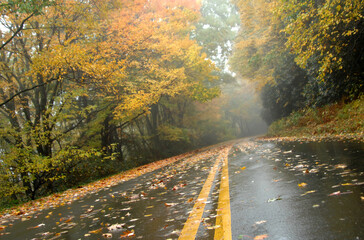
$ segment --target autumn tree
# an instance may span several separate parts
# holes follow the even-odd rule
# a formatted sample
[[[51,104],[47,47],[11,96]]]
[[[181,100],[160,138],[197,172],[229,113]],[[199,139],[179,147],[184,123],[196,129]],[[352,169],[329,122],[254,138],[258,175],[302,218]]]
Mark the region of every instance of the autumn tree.
[[[120,67],[106,62],[102,56],[96,54],[91,38],[86,38],[91,35],[99,15],[96,9],[85,3],[69,1],[59,1],[53,5],[43,9],[43,14],[35,16],[23,23],[23,16],[27,16],[27,12],[18,12],[6,15],[4,25],[9,33],[16,32],[21,24],[25,24],[24,29],[1,50],[1,98],[4,103],[1,108],[1,136],[4,143],[3,148],[4,160],[2,164],[6,172],[5,176],[11,182],[18,182],[30,198],[34,199],[38,190],[43,186],[52,189],[52,181],[60,177],[53,171],[62,167],[65,163],[61,156],[68,144],[65,140],[70,133],[86,121],[95,109],[94,106],[84,104],[85,97],[90,90],[104,85],[100,80],[106,81],[116,76],[115,69]],[[14,194],[11,190],[8,194]]]
[[[277,13],[285,25],[284,31],[287,35],[287,41],[286,46],[295,56],[295,61],[301,68],[306,69],[308,73],[316,79],[311,81],[306,90],[306,94],[310,104],[319,105],[339,100],[344,97],[356,98],[363,90],[363,72],[362,68],[363,62],[363,13],[364,5],[363,1],[357,0],[344,1],[340,0],[333,1],[302,1],[298,4],[294,1],[279,1],[279,5],[277,5]]]
[[[293,111],[305,106],[305,99],[302,95],[309,78],[305,70],[301,70],[293,60],[294,58],[285,46],[287,39],[283,31],[285,25],[277,16],[275,11],[278,6],[277,1],[242,1],[236,1],[241,16],[242,26],[236,44],[235,51],[231,61],[234,70],[244,78],[250,81],[260,93],[262,100],[263,107],[262,116],[268,124],[269,123],[287,115]]]
[[[239,10],[241,22],[241,26],[240,31],[235,43],[234,53],[230,61],[233,70],[239,74],[243,78],[255,83],[257,89],[259,89],[267,83],[273,81],[272,75],[274,70],[274,58],[282,52],[282,42],[279,33],[279,23],[275,22],[274,16],[272,11],[275,1],[257,0],[258,1],[244,0],[236,0],[235,2]]]
[[[194,100],[202,101],[213,98],[219,91],[215,88],[209,89],[204,85],[214,79],[210,73],[214,68],[211,62],[201,53],[201,49],[189,38],[190,26],[196,17],[195,12],[185,8],[156,8],[148,1],[84,1],[60,0],[49,6],[44,8],[43,13],[27,20],[22,31],[1,50],[1,84],[0,97],[2,102],[0,127],[2,144],[1,159],[1,195],[18,197],[23,192],[32,199],[39,195],[100,175],[104,175],[122,168],[129,135],[125,128],[141,117],[150,115],[154,106],[158,105],[162,98],[171,98],[183,95]],[[8,28],[8,32],[15,32],[25,15],[7,13],[4,26]]]
[[[3,23],[7,24],[5,19],[8,14],[26,14],[20,22],[20,23],[10,34],[2,33],[0,30],[0,35],[9,35],[1,42],[0,50],[2,49],[14,39],[24,28],[25,23],[31,18],[42,13],[42,9],[47,6],[51,4],[51,0],[33,0],[29,1],[21,0],[5,0],[0,5],[0,12],[2,17]]]
[[[190,141],[183,135],[186,130],[182,119],[188,106],[194,101],[204,102],[211,99],[219,94],[219,88],[211,87],[216,78],[210,74],[215,68],[211,61],[206,61],[206,55],[201,53],[201,48],[194,41],[190,39],[191,25],[197,18],[196,12],[184,7],[160,9],[151,4],[148,14],[143,16],[151,21],[143,21],[132,30],[136,33],[128,35],[133,36],[148,37],[139,44],[133,44],[137,47],[129,56],[131,65],[125,69],[133,79],[125,90],[130,91],[134,94],[124,94],[124,99],[120,99],[122,104],[116,107],[116,117],[125,123],[131,123],[129,126],[125,124],[127,134],[134,132],[139,134],[134,143],[140,147],[144,148],[150,159],[160,158],[181,151],[165,151],[172,148],[168,145],[184,144],[176,139]],[[132,144],[126,144],[126,151],[132,155],[135,148]],[[114,26],[125,30],[120,23]],[[136,117],[140,117],[137,121],[131,122]],[[126,109],[134,109],[127,113]],[[152,19],[159,19],[158,23]],[[140,29],[144,29],[142,35]],[[137,12],[136,17],[140,18]],[[129,15],[128,19],[133,19]]]

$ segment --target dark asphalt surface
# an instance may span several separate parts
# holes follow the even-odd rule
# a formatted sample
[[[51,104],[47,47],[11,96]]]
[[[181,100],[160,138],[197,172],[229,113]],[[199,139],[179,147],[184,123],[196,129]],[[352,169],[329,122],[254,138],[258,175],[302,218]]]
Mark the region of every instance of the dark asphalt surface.
[[[364,212],[363,208],[364,184],[364,145],[360,143],[328,142],[318,143],[275,143],[242,140],[232,148],[229,155],[230,196],[232,234],[232,239],[277,239],[281,240],[292,239],[364,239]],[[1,233],[0,239],[128,239],[177,239],[195,203],[218,153],[210,150],[110,188],[89,195],[68,205],[42,211],[30,216],[23,216],[19,219],[0,223],[7,226]],[[217,171],[196,239],[213,239],[219,190],[220,171]]]
[[[301,143],[295,142],[283,144],[263,143],[253,143],[250,150],[245,153],[237,153],[229,161],[232,228],[233,239],[275,239],[279,240],[298,239],[364,239],[364,212],[362,199],[364,183],[363,167],[364,153],[363,144],[353,144],[338,142],[314,143]],[[247,167],[242,171],[241,167]]]

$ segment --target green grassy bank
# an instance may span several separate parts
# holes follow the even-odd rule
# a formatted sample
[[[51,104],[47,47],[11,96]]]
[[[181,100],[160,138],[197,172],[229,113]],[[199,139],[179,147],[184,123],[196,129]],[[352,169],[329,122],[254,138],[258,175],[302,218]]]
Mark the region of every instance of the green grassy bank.
[[[346,135],[362,137],[364,133],[364,96],[358,99],[349,103],[342,103],[332,104],[319,108],[309,108],[294,112],[287,117],[279,120],[271,124],[268,131],[268,137],[289,137],[293,136],[297,137],[322,135],[326,136],[341,135]]]

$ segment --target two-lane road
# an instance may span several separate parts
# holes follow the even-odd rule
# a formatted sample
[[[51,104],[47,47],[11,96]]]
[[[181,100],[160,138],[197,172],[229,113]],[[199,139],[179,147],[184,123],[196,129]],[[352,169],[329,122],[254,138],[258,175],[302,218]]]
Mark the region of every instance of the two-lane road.
[[[0,224],[4,228],[0,232],[0,239],[227,239],[362,239],[364,235],[363,187],[364,177],[363,161],[364,153],[362,143],[344,143],[340,142],[320,143],[285,143],[250,141],[246,139],[206,150],[157,170],[117,185],[86,196],[69,204],[14,218],[2,218]]]

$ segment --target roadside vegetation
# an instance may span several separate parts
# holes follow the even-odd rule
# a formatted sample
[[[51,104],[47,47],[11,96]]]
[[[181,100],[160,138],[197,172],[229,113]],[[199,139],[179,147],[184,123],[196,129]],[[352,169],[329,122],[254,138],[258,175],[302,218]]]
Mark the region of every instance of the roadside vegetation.
[[[276,0],[272,1],[264,0],[234,0],[240,12],[242,26],[236,42],[234,53],[230,61],[234,71],[244,78],[254,83],[259,90],[263,106],[262,117],[270,126],[268,136],[293,136],[329,134],[333,135],[354,134],[361,134],[363,130],[363,110],[364,74],[363,70],[364,60],[364,2],[356,0],[335,0],[331,1],[305,0],[300,1],[290,0]]]
[[[267,136],[270,137],[285,137],[326,136],[328,137],[333,136],[346,136],[352,138],[363,137],[364,131],[364,95],[363,97],[349,103],[342,103],[330,104],[323,107],[315,108],[309,108],[293,112],[289,116],[276,121],[270,125]]]

